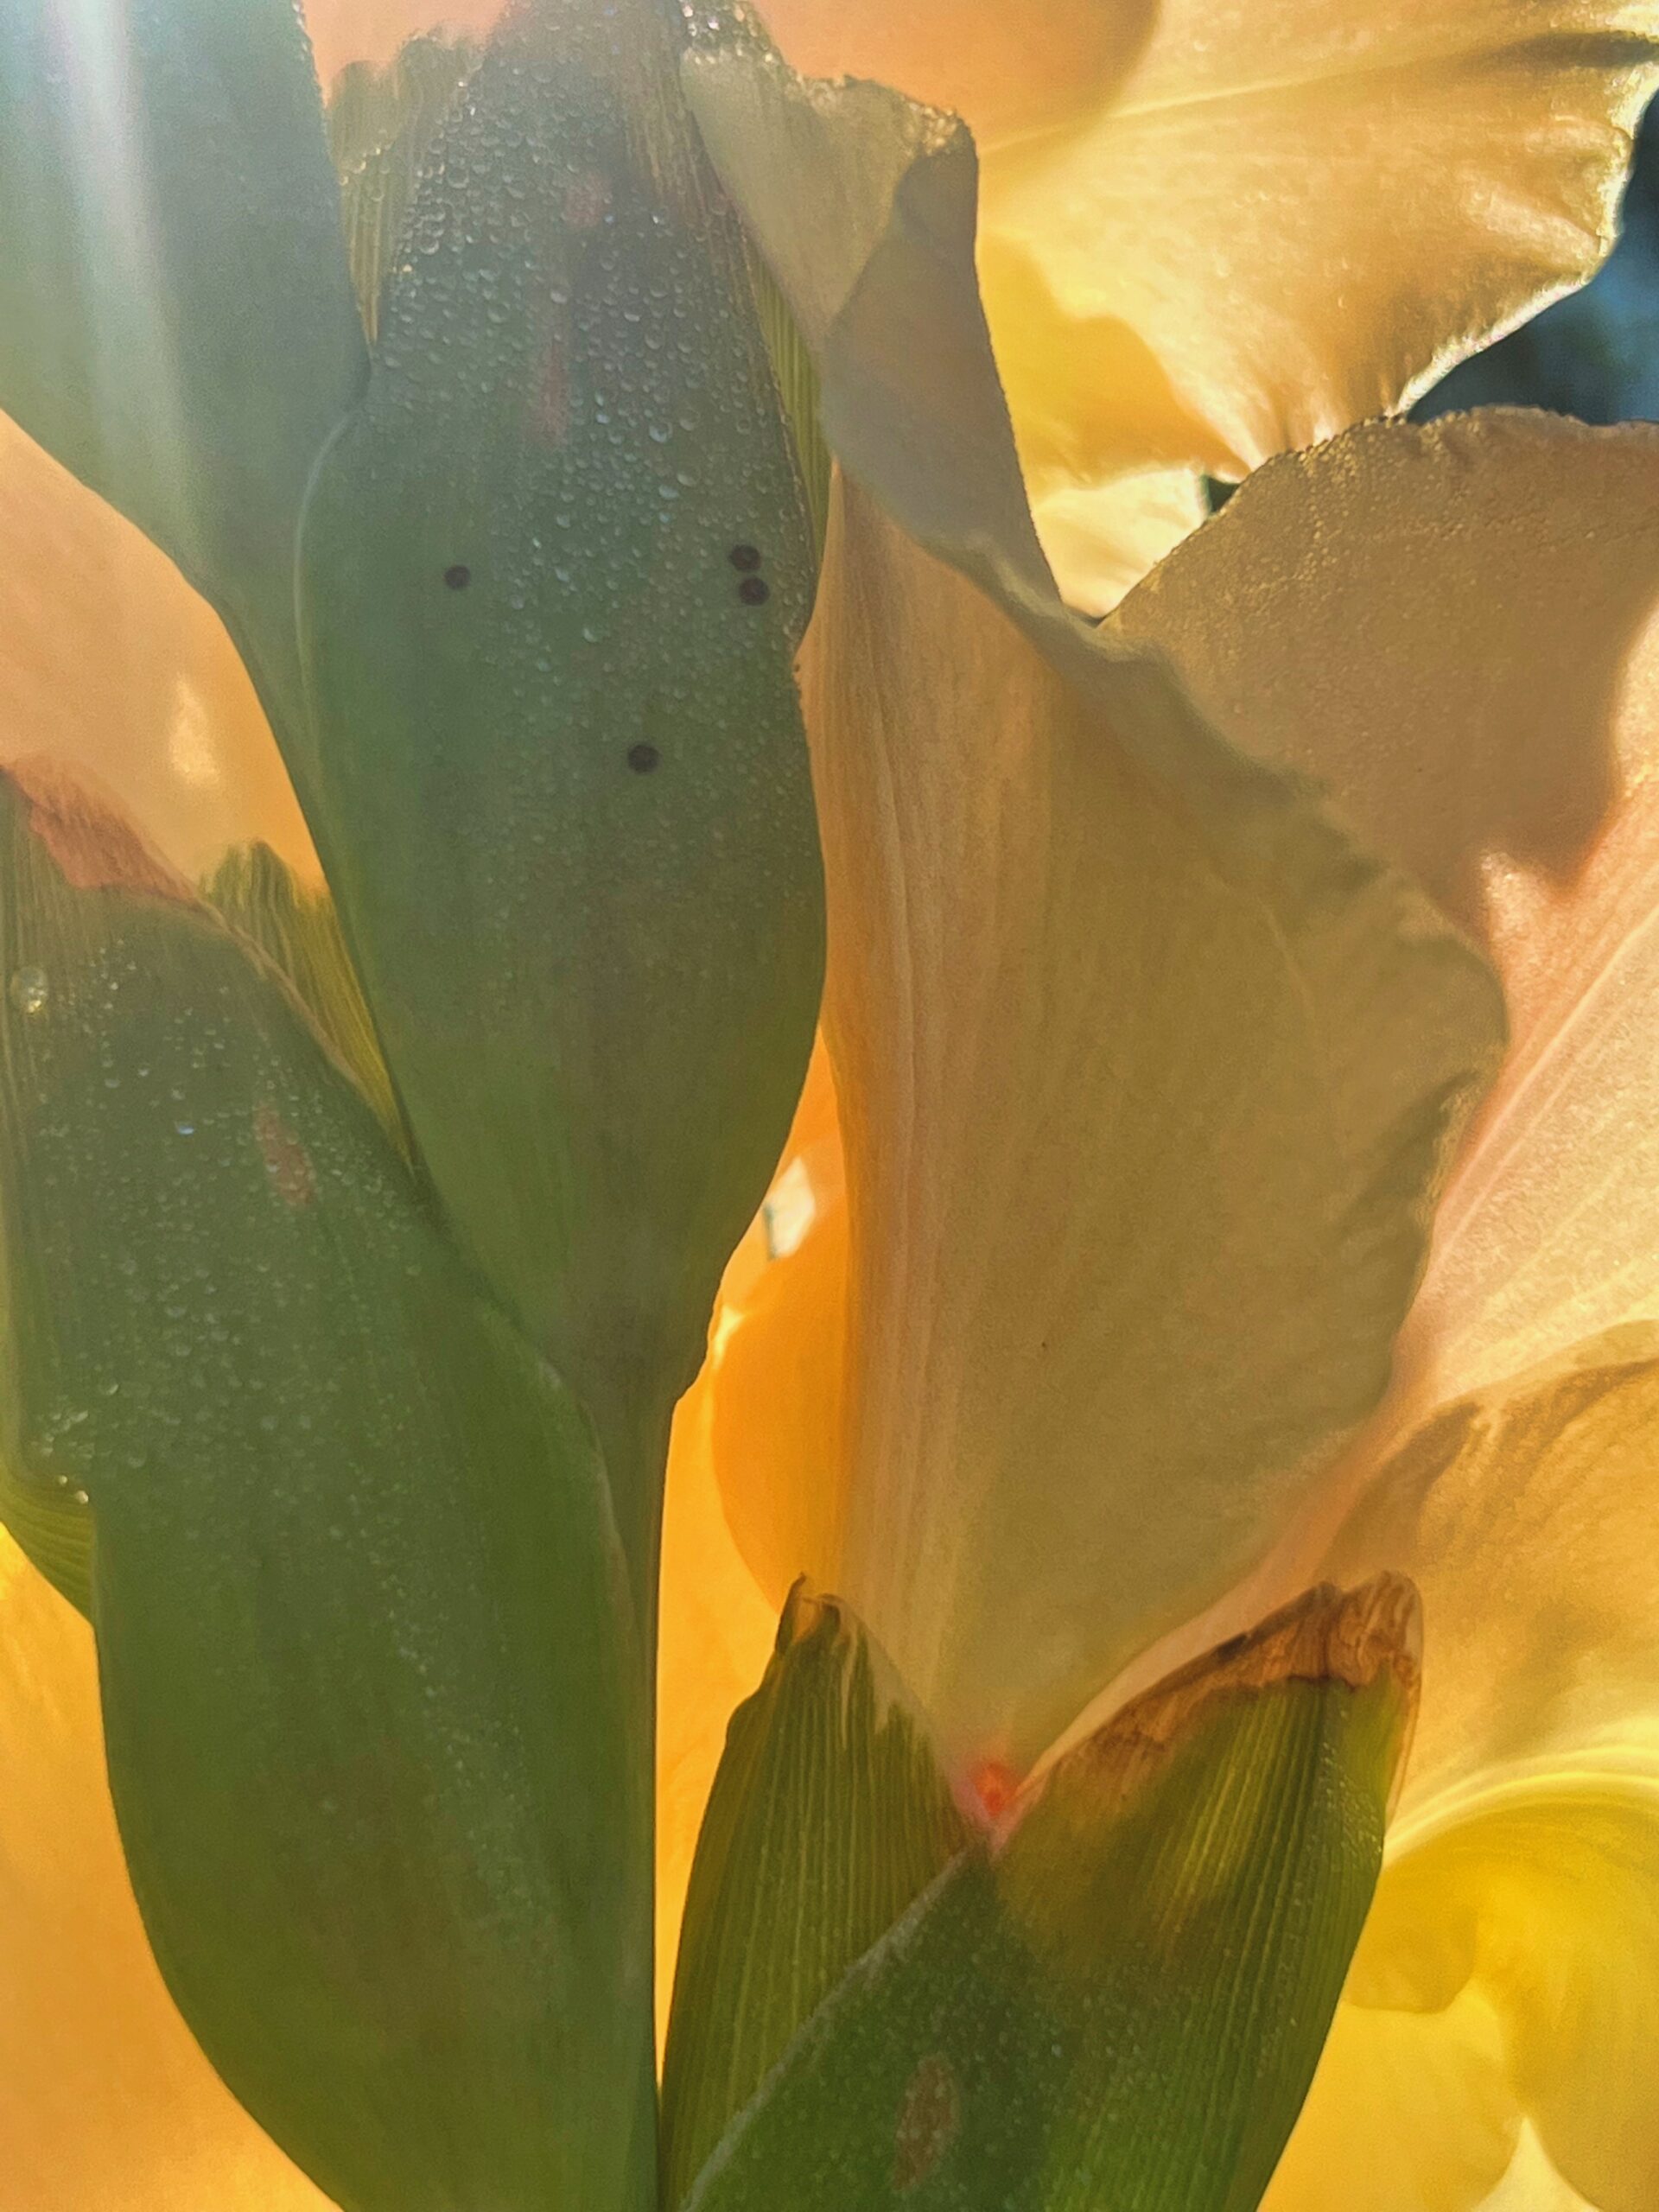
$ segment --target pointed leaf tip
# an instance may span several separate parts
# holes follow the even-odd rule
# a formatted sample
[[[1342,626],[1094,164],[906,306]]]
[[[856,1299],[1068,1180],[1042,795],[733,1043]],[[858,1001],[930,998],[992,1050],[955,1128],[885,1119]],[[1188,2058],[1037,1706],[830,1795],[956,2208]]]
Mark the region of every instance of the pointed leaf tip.
[[[774,1656],[760,1689],[734,1715],[701,1834],[688,1897],[664,2075],[664,2174],[668,2204],[677,2204],[734,2113],[746,2103],[810,2012],[964,1845],[968,1835],[919,1718],[910,1710],[890,1667],[847,1607],[798,1581],[782,1613]]]
[[[359,391],[367,360],[352,296],[312,58],[296,0],[11,0],[0,12],[0,213],[8,246],[0,259],[0,405],[45,448],[148,534],[216,606],[245,656],[286,748],[302,743],[294,630],[293,537],[306,480],[319,451]]]
[[[63,1587],[85,1576],[86,1529],[111,1784],[135,1887],[163,1975],[206,2053],[258,2123],[342,2206],[446,2212],[458,2203],[644,2205],[652,2176],[645,1732],[624,1573],[591,1424],[478,1289],[378,1122],[276,971],[92,800],[29,772],[0,778],[0,1247],[4,1273],[0,1507]]]
[[[697,2212],[758,2212],[786,2199],[794,2212],[863,2211],[1063,2212],[1107,2203],[1116,2212],[1246,2212],[1266,2187],[1311,2079],[1377,1875],[1385,1812],[1415,1693],[1415,1599],[1408,1586],[1391,1576],[1354,1592],[1321,1589],[1159,1686],[1053,1766],[1025,1792],[1011,1828],[969,1845],[818,2008],[710,2156],[687,2202]]]
[[[45,850],[66,885],[77,890],[105,888],[158,897],[188,906],[198,903],[192,887],[149,848],[114,804],[54,760],[41,756],[16,760],[0,770],[0,780],[12,787],[26,810],[28,830]]]

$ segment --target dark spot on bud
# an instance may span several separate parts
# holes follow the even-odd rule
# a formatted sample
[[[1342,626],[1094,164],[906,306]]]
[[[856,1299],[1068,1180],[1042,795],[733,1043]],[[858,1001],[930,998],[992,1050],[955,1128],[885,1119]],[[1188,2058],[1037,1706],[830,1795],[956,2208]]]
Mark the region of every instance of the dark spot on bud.
[[[634,773],[644,775],[654,772],[659,765],[661,757],[658,747],[648,742],[641,741],[631,747],[626,756],[628,766]]]
[[[770,588],[763,579],[754,575],[744,578],[739,587],[739,596],[747,605],[758,606],[766,604],[771,596]]]
[[[738,543],[732,549],[728,556],[732,566],[742,574],[752,574],[761,567],[762,556],[759,549],[751,543]]]
[[[469,567],[462,563],[455,563],[446,569],[443,574],[443,581],[447,588],[453,591],[459,591],[467,588],[471,581],[471,571]]]

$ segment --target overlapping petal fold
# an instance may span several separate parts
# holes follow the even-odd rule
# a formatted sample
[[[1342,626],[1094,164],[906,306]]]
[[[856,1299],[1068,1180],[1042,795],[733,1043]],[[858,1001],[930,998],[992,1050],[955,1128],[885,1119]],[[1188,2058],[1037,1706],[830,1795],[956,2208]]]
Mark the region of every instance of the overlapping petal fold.
[[[1392,2053],[1413,2054],[1397,2084],[1401,2139],[1431,2142],[1444,2114],[1462,2151],[1437,2163],[1435,2212],[1467,2212],[1497,2177],[1526,2120],[1548,2164],[1599,2212],[1638,2212],[1659,2193],[1659,2147],[1647,2059],[1659,2021],[1659,1613],[1650,1566],[1659,1542],[1659,1329],[1631,1325],[1582,1346],[1549,1368],[1451,1405],[1379,1471],[1332,1550],[1333,1572],[1387,1561],[1421,1580],[1426,1612],[1424,1694],[1414,1764],[1386,1872],[1328,2051],[1271,2212],[1311,2203],[1313,2181],[1363,2205],[1380,2184],[1367,2130]]]
[[[1544,1369],[1452,1404],[1427,1422],[1375,1476],[1330,1550],[1332,1573],[1389,1565],[1420,1581],[1427,1617],[1424,1700],[1397,1842],[1408,1849],[1418,1828],[1439,1827],[1500,1785],[1542,1783],[1585,1769],[1659,1777],[1659,1594],[1650,1567],[1659,1546],[1659,1326],[1632,1325],[1578,1347]],[[1659,1833],[1652,1862],[1659,1881]]]
[[[1442,1141],[1494,1060],[1500,1017],[1488,971],[1402,878],[1373,862],[1295,783],[1217,740],[1153,657],[1106,642],[1062,609],[1030,520],[974,282],[974,154],[960,127],[875,87],[810,86],[764,56],[717,52],[692,59],[687,78],[712,151],[819,359],[824,432],[851,480],[836,519],[803,673],[830,886],[831,957],[826,1019],[848,1147],[851,1277],[838,1529],[831,1556],[797,1561],[855,1604],[931,1710],[953,1755],[1033,1756],[1130,1652],[1225,1586],[1266,1545],[1320,1455],[1382,1393],[1390,1339],[1414,1281]]]
[[[1508,2202],[1586,2202],[1621,2211],[1655,2201],[1659,2149],[1645,2082],[1659,1978],[1659,1623],[1650,1567],[1659,1535],[1659,1277],[1655,1276],[1650,1048],[1659,987],[1650,943],[1655,902],[1659,436],[1644,426],[1602,432],[1543,416],[1491,412],[1414,429],[1371,426],[1267,467],[1123,606],[1115,627],[1171,652],[1209,713],[1242,745],[1319,778],[1370,839],[1400,860],[1490,948],[1509,988],[1516,1046],[1447,1192],[1429,1274],[1408,1327],[1384,1461],[1355,1462],[1359,1497],[1325,1560],[1327,1572],[1407,1571],[1422,1585],[1427,1628],[1424,1705],[1394,1859],[1274,2207],[1286,2212],[1332,2190],[1357,2204],[1416,2168],[1369,2149],[1394,2052],[1411,2049],[1394,2132],[1421,2145],[1461,2108],[1465,2154],[1436,2166],[1447,2212],[1477,2206],[1515,2149]],[[1271,634],[1274,655],[1249,654],[1249,639]]]
[[[1202,707],[1236,743],[1318,778],[1371,842],[1399,861],[1491,951],[1507,988],[1515,1047],[1437,1220],[1434,1261],[1407,1340],[1423,1403],[1517,1375],[1611,1325],[1659,1315],[1659,1106],[1649,1039],[1659,1008],[1659,431],[1643,424],[1599,431],[1540,413],[1495,410],[1418,427],[1367,425],[1318,450],[1273,462],[1123,604],[1116,629],[1170,652]]]
[[[941,7],[766,0],[766,16],[798,67],[881,78],[964,114],[987,152],[981,264],[993,333],[1038,511],[1064,581],[1081,602],[1110,603],[1077,535],[1046,531],[1050,496],[1161,464],[1234,474],[1395,405],[1537,303],[1585,280],[1607,250],[1632,126],[1656,79],[1659,14],[1648,0],[1413,0],[1407,5],[1315,0],[1122,0],[1092,8],[1052,0],[1033,14],[988,3],[950,7],[950,36],[942,35]]]

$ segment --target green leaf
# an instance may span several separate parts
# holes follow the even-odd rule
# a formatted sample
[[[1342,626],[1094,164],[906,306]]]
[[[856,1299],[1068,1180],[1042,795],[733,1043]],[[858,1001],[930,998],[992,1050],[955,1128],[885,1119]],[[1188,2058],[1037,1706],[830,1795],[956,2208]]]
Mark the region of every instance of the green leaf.
[[[91,1614],[92,1518],[86,1495],[64,1473],[51,1485],[29,1480],[0,1459],[0,1522],[30,1562],[83,1616]]]
[[[384,70],[357,61],[340,73],[327,95],[327,130],[330,151],[340,179],[342,210],[353,283],[370,342],[378,334],[382,297],[401,244],[419,175],[435,137],[458,91],[477,60],[479,49],[469,41],[425,33],[410,39]]]
[[[718,1273],[760,1201],[784,1140],[809,1052],[822,978],[822,892],[808,764],[790,662],[811,592],[812,556],[785,427],[750,300],[742,245],[682,105],[677,12],[655,0],[543,0],[505,17],[429,158],[365,399],[325,459],[302,529],[302,628],[320,747],[319,829],[347,937],[424,1164],[486,1278],[594,1410],[609,1445],[648,1406],[658,1426],[698,1365]],[[660,1467],[632,1477],[622,1446],[612,1463],[626,1538],[648,1557]]]
[[[720,2145],[687,2201],[690,2212],[1249,2212],[1264,2191],[1311,2079],[1378,1872],[1385,1808],[1413,1706],[1414,1609],[1410,1586],[1388,1579],[1346,1597],[1325,1588],[1141,1699],[1048,1772],[1001,1844],[966,1851],[819,2009]]]
[[[912,1716],[860,1627],[837,1599],[813,1598],[798,1585],[782,1616],[776,1652],[759,1691],[735,1713],[697,1844],[684,1918],[664,2073],[664,2174],[667,2204],[678,2203],[717,2140],[822,1999],[963,1847],[969,1836],[921,1725]]]
[[[293,615],[293,539],[306,480],[320,448],[360,390],[367,363],[348,278],[313,67],[295,0],[0,0],[0,409],[162,545],[220,611],[285,738],[300,711]]]
[[[133,1881],[163,1974],[207,2054],[254,2116],[347,2212],[454,2212],[458,2206],[643,2212],[653,2190],[645,1726],[624,1573],[591,1429],[572,1398],[474,1290],[372,1114],[275,972],[108,817],[35,773],[0,780],[0,1206],[5,1278],[4,1459],[49,1496],[63,1481],[89,1494],[95,1529],[92,1584],[111,1783]]]
[[[304,887],[270,847],[257,843],[228,852],[203,890],[206,899],[233,928],[250,939],[286,977],[320,1030],[357,1081],[388,1131],[401,1138],[401,1126],[388,1077],[329,894]]]

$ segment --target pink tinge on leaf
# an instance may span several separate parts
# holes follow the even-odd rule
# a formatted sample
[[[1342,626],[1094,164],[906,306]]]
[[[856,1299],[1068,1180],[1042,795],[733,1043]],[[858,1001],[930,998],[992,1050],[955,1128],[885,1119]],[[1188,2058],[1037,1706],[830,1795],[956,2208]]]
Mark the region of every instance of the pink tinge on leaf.
[[[550,338],[535,406],[535,427],[538,435],[549,444],[563,445],[571,427],[570,387],[563,339],[556,333]]]
[[[573,178],[564,192],[564,213],[567,223],[575,230],[584,232],[597,228],[609,212],[612,200],[611,181],[600,172],[585,172]]]
[[[955,2069],[944,2055],[934,2053],[922,2058],[906,2088],[896,2125],[893,2180],[894,2190],[902,2196],[919,2187],[935,2173],[959,2133],[962,2122],[962,2093]]]
[[[9,763],[3,772],[29,805],[29,826],[50,855],[67,884],[79,890],[115,889],[149,895],[187,905],[196,903],[189,886],[146,844],[113,803],[93,787],[90,779],[48,758],[33,757]]]
[[[970,1764],[957,1778],[953,1793],[961,1811],[977,1826],[989,1830],[997,1827],[1014,1805],[1020,1789],[1021,1777],[1015,1769],[1001,1758],[985,1757]]]
[[[300,1211],[315,1202],[317,1195],[316,1174],[307,1149],[280,1113],[268,1103],[257,1108],[253,1119],[254,1135],[273,1188],[289,1209]]]

